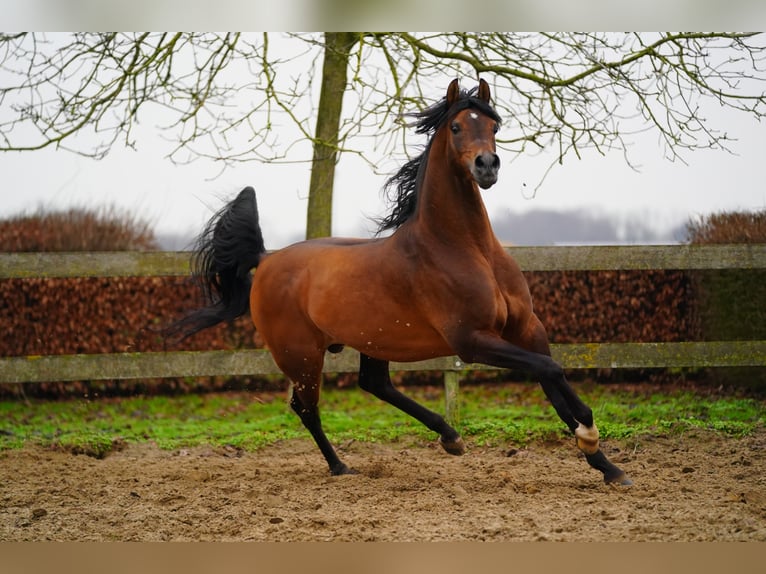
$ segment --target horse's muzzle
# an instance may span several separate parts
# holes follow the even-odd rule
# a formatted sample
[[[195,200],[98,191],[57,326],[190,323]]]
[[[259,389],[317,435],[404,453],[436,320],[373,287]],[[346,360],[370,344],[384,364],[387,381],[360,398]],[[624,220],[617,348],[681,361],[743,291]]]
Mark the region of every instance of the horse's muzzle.
[[[500,165],[500,160],[496,153],[486,151],[476,157],[471,168],[472,174],[477,184],[483,189],[487,189],[497,182]]]

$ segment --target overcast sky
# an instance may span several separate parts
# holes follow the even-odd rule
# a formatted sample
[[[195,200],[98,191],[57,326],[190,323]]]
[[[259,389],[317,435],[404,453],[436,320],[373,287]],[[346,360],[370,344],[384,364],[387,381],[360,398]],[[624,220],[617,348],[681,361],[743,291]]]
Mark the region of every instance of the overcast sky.
[[[64,209],[70,207],[117,206],[150,221],[158,234],[195,235],[220,204],[248,184],[256,188],[267,247],[277,248],[303,237],[310,164],[310,147],[301,145],[291,151],[291,159],[305,162],[284,165],[249,163],[228,170],[218,177],[219,167],[205,160],[178,167],[164,156],[171,149],[151,123],[143,125],[137,133],[138,151],[115,147],[106,159],[95,161],[64,151],[47,150],[0,154],[1,189],[0,218],[38,209]],[[738,140],[731,145],[737,155],[719,151],[699,151],[683,155],[687,164],[665,160],[655,135],[649,133],[636,137],[630,151],[632,162],[641,168],[634,172],[618,150],[605,157],[591,152],[579,160],[573,154],[551,171],[539,189],[534,191],[550,161],[550,156],[518,156],[502,151],[499,183],[482,193],[492,218],[538,209],[589,210],[618,221],[635,217],[661,232],[684,223],[691,217],[723,210],[754,210],[766,208],[766,185],[764,181],[764,159],[766,155],[766,127],[748,116],[711,106],[708,112],[712,125]],[[386,205],[380,192],[387,174],[376,174],[364,161],[350,155],[342,157],[336,174],[333,234],[338,235],[370,236],[375,230],[369,218],[384,215]],[[445,86],[453,78],[444,77]],[[444,94],[434,93],[434,101]]]

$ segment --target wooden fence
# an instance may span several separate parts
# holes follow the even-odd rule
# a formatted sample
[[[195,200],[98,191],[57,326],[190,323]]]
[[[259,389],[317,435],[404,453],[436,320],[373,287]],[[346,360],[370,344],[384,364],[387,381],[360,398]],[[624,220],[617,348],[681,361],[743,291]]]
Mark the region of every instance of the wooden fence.
[[[127,353],[88,355],[29,356],[0,358],[0,383],[10,383],[56,381],[276,374],[280,372],[267,351],[251,349],[232,351]],[[766,244],[740,245],[588,246],[566,247],[509,247],[508,251],[514,256],[524,270],[535,271],[676,269],[681,270],[726,269],[766,269]],[[551,345],[553,357],[565,368],[625,368],[766,366],[766,341],[715,341],[710,342],[652,343],[597,343]],[[189,254],[185,252],[116,252],[108,253],[0,253],[0,279],[31,277],[167,276],[189,275]],[[445,375],[448,417],[454,411],[459,378],[465,372],[494,369],[485,365],[464,364],[455,356],[414,363],[391,363],[391,371],[442,371]],[[327,354],[324,372],[352,372],[358,369],[358,353],[350,348],[338,355]]]

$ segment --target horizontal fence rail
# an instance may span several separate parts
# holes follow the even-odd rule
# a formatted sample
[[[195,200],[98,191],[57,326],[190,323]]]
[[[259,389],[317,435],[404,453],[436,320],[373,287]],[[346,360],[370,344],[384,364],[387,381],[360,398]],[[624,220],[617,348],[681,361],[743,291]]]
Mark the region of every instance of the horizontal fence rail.
[[[263,350],[139,353],[10,357],[0,358],[0,383],[6,383],[208,376],[269,375],[280,373],[269,353]],[[738,245],[668,245],[537,247],[507,247],[524,271],[537,271],[682,269],[687,270],[722,269],[766,269],[766,244]],[[710,342],[658,343],[605,343],[552,345],[553,357],[566,368],[636,368],[766,366],[766,341],[715,341]],[[144,276],[185,276],[189,274],[190,252],[111,252],[107,253],[0,253],[0,279],[25,278]],[[454,391],[455,374],[466,371],[494,369],[485,365],[465,364],[455,357],[446,357],[422,362],[391,364],[391,370],[414,371],[444,371],[449,393]],[[327,354],[325,372],[352,372],[358,369],[358,353],[350,349],[336,355]]]
[[[525,271],[622,270],[678,269],[694,270],[709,269],[747,269],[766,268],[766,244],[736,244],[732,245],[658,245],[531,247],[514,246],[505,248]],[[21,278],[152,276],[184,276],[190,273],[190,252],[104,252],[100,253],[0,253],[0,279]]]
[[[0,360],[0,382],[9,383],[185,377],[266,375],[281,375],[280,371],[268,351],[250,349],[231,351],[189,351],[9,357]],[[654,368],[766,366],[766,341],[719,341],[711,342],[551,344],[552,357],[565,368],[574,369],[609,368]],[[491,371],[497,368],[481,364],[464,363],[456,357],[442,357],[425,361],[389,364],[392,371],[437,371],[461,373],[471,371]],[[359,365],[359,352],[348,348],[337,354],[327,354],[324,369],[326,373],[357,372]]]

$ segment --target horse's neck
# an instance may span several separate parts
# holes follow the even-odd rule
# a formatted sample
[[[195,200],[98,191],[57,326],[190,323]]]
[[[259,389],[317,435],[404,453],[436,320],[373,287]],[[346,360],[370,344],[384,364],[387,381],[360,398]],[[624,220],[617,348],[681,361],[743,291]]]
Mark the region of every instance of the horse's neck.
[[[430,161],[423,180],[418,201],[417,223],[431,236],[455,248],[466,247],[477,247],[485,253],[496,241],[478,186],[473,181],[459,177],[446,162],[436,162]]]

